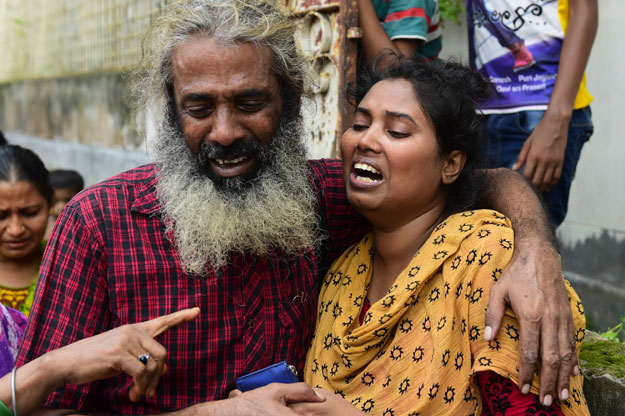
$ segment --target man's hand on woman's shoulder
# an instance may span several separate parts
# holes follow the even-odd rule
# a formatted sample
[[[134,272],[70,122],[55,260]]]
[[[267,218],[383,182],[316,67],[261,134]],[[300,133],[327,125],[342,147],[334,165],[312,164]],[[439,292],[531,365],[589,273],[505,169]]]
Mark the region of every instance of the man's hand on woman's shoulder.
[[[507,305],[511,306],[519,322],[520,328],[520,350],[519,383],[523,392],[528,393],[536,363],[541,362],[540,399],[543,404],[550,404],[556,396],[568,400],[569,378],[578,371],[575,344],[575,329],[561,268],[561,258],[557,250],[557,240],[538,196],[522,176],[508,169],[489,169],[486,173],[490,183],[486,199],[490,205],[510,218],[515,234],[514,256],[492,289],[486,317],[485,339],[496,337]]]
[[[518,384],[524,393],[528,393],[535,368],[540,359],[541,366],[540,385],[540,399],[543,404],[550,405],[556,397],[566,401],[569,395],[569,377],[579,372],[575,344],[575,330],[561,269],[560,255],[552,244],[543,240],[530,241],[517,239],[513,258],[491,290],[491,296],[486,316],[485,340],[489,340],[497,335],[507,304],[512,307],[520,326],[520,359]]]

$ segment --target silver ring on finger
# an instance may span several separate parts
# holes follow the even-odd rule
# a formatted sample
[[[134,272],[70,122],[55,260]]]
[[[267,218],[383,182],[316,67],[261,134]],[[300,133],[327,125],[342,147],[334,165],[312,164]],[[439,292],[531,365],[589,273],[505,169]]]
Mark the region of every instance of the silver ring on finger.
[[[144,354],[140,355],[137,357],[140,362],[146,366],[147,366],[148,361],[151,353],[147,352]]]

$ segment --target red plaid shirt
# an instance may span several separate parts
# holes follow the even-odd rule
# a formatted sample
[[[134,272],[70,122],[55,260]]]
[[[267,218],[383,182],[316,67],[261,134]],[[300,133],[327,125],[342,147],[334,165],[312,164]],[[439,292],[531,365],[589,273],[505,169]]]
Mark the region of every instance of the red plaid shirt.
[[[301,371],[315,323],[318,282],[333,259],[367,232],[366,221],[352,210],[345,197],[341,174],[341,163],[337,160],[310,161],[310,183],[318,194],[320,220],[330,238],[320,251],[289,259],[276,253],[265,258],[237,253],[222,275],[210,275],[202,280],[190,278],[181,268],[171,244],[164,236],[164,228],[155,194],[155,168],[151,165],[140,167],[112,178],[81,193],[63,212],[47,248],[41,268],[35,302],[17,364],[22,365],[45,352],[124,324],[140,322],[186,308],[200,306],[200,318],[163,333],[157,339],[167,350],[169,371],[160,381],[156,395],[134,404],[127,398],[132,379],[124,375],[83,386],[67,386],[50,396],[45,405],[49,407],[126,414],[156,413],[183,408],[202,402],[225,398],[239,376],[283,360],[293,364]]]

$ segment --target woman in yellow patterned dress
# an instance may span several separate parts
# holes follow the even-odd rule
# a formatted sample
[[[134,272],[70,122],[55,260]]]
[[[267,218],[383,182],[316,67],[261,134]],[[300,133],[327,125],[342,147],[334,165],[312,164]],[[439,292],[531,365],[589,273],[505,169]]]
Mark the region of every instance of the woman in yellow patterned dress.
[[[44,244],[43,239],[46,228],[48,214],[52,193],[48,180],[48,171],[36,154],[29,150],[13,145],[0,146],[0,303],[20,311],[26,315],[30,312],[36,285],[37,276],[42,256]]]
[[[508,308],[500,332],[486,342],[484,317],[491,288],[512,256],[514,236],[509,220],[497,212],[479,208],[483,180],[478,169],[481,156],[481,131],[475,104],[484,99],[488,86],[468,69],[456,64],[419,64],[400,59],[387,73],[378,76],[356,99],[358,103],[352,127],[343,134],[341,145],[346,193],[351,204],[371,221],[374,230],[335,261],[323,282],[319,299],[317,328],[307,357],[304,380],[326,397],[326,402],[293,405],[294,410],[313,414],[438,415],[523,414],[588,415],[582,392],[582,376],[574,376],[557,397],[539,396],[537,373],[531,385],[518,386],[519,324]],[[577,349],[583,337],[585,324],[579,299],[567,283],[578,336]]]

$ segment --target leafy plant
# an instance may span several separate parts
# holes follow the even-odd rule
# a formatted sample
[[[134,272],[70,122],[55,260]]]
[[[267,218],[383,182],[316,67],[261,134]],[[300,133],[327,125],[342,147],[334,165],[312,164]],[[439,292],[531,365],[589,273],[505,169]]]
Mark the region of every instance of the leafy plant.
[[[464,4],[465,0],[439,0],[439,9],[442,22],[450,21],[454,22],[459,25],[461,24],[460,20],[460,16],[464,10],[465,5]]]
[[[625,327],[625,315],[624,315],[619,318],[620,322],[620,323],[607,331],[601,333],[602,336],[610,341],[619,342],[619,335],[623,330]]]

